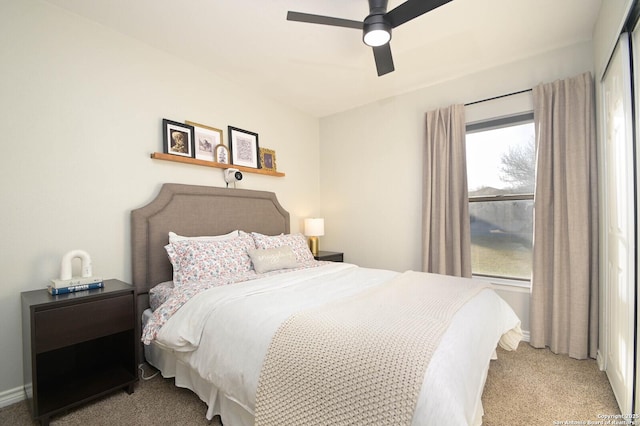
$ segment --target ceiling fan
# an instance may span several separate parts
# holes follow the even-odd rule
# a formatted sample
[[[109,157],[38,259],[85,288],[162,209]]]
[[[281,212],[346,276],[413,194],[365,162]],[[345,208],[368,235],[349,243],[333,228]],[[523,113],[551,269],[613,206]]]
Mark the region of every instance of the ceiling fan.
[[[312,14],[289,11],[286,20],[358,29],[362,30],[364,43],[372,47],[378,75],[382,76],[395,70],[390,45],[391,33],[392,29],[453,0],[408,0],[387,13],[388,0],[368,0],[370,12],[363,22],[345,19]]]

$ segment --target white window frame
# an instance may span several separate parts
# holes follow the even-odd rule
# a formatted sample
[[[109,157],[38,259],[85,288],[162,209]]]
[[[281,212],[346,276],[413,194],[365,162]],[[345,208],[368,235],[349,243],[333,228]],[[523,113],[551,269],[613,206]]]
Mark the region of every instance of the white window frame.
[[[520,124],[532,123],[534,119],[533,111],[528,111],[506,116],[494,118],[490,118],[471,123],[467,123],[466,128],[466,134],[480,132],[507,127]],[[493,283],[497,285],[525,288],[531,288],[531,280],[527,279],[480,274],[472,274],[472,277]],[[480,202],[515,201],[519,201],[534,200],[534,193],[527,193],[525,194],[502,195],[488,196],[472,196],[468,197],[469,203]]]

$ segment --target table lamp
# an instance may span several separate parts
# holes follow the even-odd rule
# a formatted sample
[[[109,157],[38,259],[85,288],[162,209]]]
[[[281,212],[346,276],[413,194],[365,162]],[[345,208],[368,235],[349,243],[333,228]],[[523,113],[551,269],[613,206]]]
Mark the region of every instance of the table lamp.
[[[306,218],[304,224],[304,235],[309,237],[309,246],[311,251],[314,256],[317,256],[319,247],[318,241],[318,237],[324,235],[324,218]]]

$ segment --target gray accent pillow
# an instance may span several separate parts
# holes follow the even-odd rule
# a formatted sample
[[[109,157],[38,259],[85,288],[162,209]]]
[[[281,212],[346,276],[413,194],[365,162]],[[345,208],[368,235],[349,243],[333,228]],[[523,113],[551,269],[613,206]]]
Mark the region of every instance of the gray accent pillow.
[[[276,270],[294,268],[299,266],[293,249],[289,246],[281,246],[281,247],[265,249],[249,249],[248,252],[257,273],[263,273]]]

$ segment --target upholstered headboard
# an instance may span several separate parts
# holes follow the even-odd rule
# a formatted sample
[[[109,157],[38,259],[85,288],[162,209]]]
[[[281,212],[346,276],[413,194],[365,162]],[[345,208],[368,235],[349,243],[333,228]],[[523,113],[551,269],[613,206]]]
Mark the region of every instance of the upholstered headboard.
[[[267,235],[274,235],[290,232],[290,215],[279,203],[274,193],[270,192],[175,184],[164,184],[155,199],[145,206],[131,211],[132,277],[138,297],[137,306],[139,319],[143,310],[149,306],[148,297],[149,289],[159,283],[172,280],[172,267],[169,261],[164,247],[168,242],[168,235],[170,231],[186,236],[221,235],[238,229],[248,232],[257,232]]]

